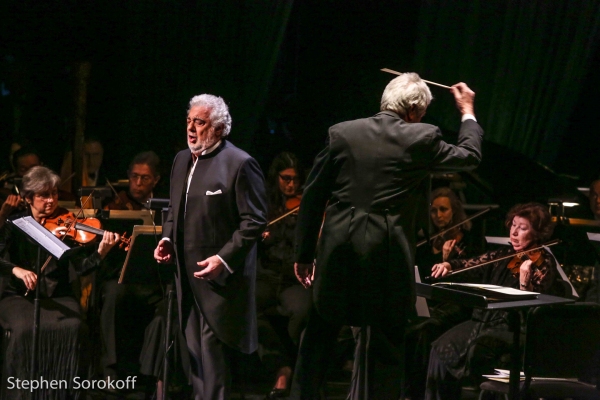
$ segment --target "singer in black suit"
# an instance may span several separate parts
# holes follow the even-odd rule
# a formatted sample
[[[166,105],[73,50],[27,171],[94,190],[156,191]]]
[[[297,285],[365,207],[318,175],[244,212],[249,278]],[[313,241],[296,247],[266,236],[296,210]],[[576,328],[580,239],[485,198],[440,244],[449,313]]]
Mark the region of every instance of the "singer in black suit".
[[[481,160],[482,129],[475,120],[473,108],[474,94],[464,82],[454,85],[450,90],[462,115],[462,121],[457,146],[445,143],[437,127],[420,122],[432,98],[428,86],[415,73],[406,73],[396,78],[387,85],[381,100],[381,112],[373,117],[340,123],[330,128],[328,145],[317,157],[307,182],[301,203],[296,232],[296,276],[306,286],[313,286],[314,306],[300,347],[292,389],[292,399],[317,399],[324,379],[330,350],[342,325],[360,326],[361,344],[367,352],[357,351],[351,396],[356,399],[360,393],[372,399],[396,399],[400,398],[403,364],[403,339],[407,313],[415,304],[414,274],[415,232],[418,219],[422,219],[420,226],[425,226],[427,215],[427,177],[432,169],[473,169]],[[313,261],[316,254],[316,266],[313,274]]]
[[[181,321],[190,355],[193,388],[196,399],[226,399],[230,397],[231,377],[231,358],[235,351],[250,353],[257,349],[257,327],[255,297],[256,259],[256,242],[266,226],[266,199],[263,176],[258,164],[252,157],[225,140],[231,128],[231,119],[226,103],[219,97],[204,94],[191,99],[187,119],[187,139],[190,150],[179,151],[174,160],[171,175],[169,217],[163,228],[163,237],[155,251],[157,262],[171,262],[174,256],[177,261],[176,282]]]

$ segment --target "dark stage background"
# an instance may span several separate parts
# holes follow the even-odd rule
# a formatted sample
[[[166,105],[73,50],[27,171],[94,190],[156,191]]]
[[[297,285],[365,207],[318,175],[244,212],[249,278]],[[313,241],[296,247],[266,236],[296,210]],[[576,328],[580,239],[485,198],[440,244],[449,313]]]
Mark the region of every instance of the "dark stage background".
[[[600,53],[599,48],[600,2],[593,0],[547,1],[468,0],[328,1],[306,0],[95,1],[71,0],[40,1],[2,0],[0,7],[1,106],[2,170],[7,169],[8,143],[26,138],[43,152],[46,164],[57,170],[74,134],[74,96],[77,66],[86,60],[91,66],[87,89],[86,135],[98,136],[105,144],[105,164],[110,179],[124,178],[127,165],[134,153],[151,148],[162,157],[166,177],[175,151],[185,147],[185,119],[187,102],[192,95],[206,92],[221,95],[229,103],[233,121],[231,140],[254,155],[265,168],[280,150],[294,150],[308,166],[324,142],[328,126],[337,122],[376,114],[381,93],[392,76],[379,71],[382,67],[419,73],[423,78],[449,85],[464,80],[477,92],[476,113],[488,139],[564,174],[576,176],[572,184],[585,184],[600,171],[600,154],[598,98],[600,91]],[[423,122],[438,124],[451,140],[460,123],[449,92],[433,87],[434,100]],[[498,179],[527,171],[513,171],[509,161],[497,167]]]

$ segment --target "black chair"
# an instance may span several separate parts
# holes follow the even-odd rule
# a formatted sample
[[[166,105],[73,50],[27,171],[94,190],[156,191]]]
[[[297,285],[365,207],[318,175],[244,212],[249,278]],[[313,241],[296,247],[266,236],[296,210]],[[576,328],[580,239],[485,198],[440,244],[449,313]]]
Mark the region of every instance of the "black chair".
[[[600,305],[593,303],[577,303],[575,304],[552,307],[540,307],[530,310],[527,321],[527,331],[523,359],[523,370],[526,379],[520,383],[520,398],[528,399],[549,398],[571,398],[600,399],[600,392],[596,386],[576,380],[564,380],[586,376],[598,366],[594,364],[600,350]],[[486,381],[479,386],[482,390],[480,399],[485,398],[485,392],[493,392],[507,395],[509,391],[508,383],[493,381]],[[539,379],[541,378],[557,378],[555,379]]]

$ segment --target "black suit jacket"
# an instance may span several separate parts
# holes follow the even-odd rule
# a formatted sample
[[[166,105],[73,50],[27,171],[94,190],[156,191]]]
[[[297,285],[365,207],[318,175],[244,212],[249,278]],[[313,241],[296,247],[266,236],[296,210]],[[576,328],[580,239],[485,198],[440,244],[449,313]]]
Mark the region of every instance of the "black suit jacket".
[[[257,328],[255,303],[256,243],[266,225],[266,199],[263,175],[257,162],[251,156],[224,140],[217,149],[207,155],[199,157],[194,171],[187,198],[187,207],[184,198],[188,172],[192,164],[191,150],[183,150],[175,156],[171,174],[170,204],[168,218],[163,227],[163,236],[171,238],[176,251],[177,265],[176,285],[181,316],[186,316],[195,301],[212,329],[220,340],[232,347],[248,353],[253,352],[257,346]],[[214,255],[219,255],[233,271],[222,276],[218,283],[194,278],[193,273],[200,270],[196,263]]]
[[[373,117],[340,123],[330,128],[328,145],[317,157],[308,179],[301,202],[296,234],[296,258],[298,262],[311,263],[317,249],[314,294],[315,305],[320,314],[329,321],[352,325],[387,323],[403,323],[404,311],[415,302],[414,279],[415,227],[419,218],[427,215],[427,176],[435,168],[464,169],[477,167],[481,157],[482,129],[474,120],[462,122],[457,146],[445,143],[437,126],[420,123],[406,123],[395,113],[384,110]],[[320,227],[323,221],[322,232],[318,241]]]

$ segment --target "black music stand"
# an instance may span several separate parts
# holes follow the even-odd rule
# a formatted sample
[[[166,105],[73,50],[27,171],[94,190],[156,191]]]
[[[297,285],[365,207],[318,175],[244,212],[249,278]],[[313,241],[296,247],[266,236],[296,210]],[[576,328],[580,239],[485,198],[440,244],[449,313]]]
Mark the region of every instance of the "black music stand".
[[[452,302],[466,306],[488,310],[502,310],[508,312],[509,322],[510,328],[513,333],[513,346],[511,354],[511,362],[509,384],[509,399],[519,400],[520,362],[521,355],[520,348],[520,331],[521,321],[519,311],[535,307],[555,305],[572,303],[576,300],[541,294],[536,299],[503,301],[495,301],[485,296],[449,288],[416,283],[416,295],[430,299]]]
[[[33,336],[31,356],[31,369],[30,371],[32,380],[38,379],[37,372],[37,363],[38,359],[37,355],[39,346],[40,297],[41,275],[41,248],[44,249],[58,260],[59,260],[72,249],[68,246],[40,224],[31,216],[27,216],[7,221],[11,223],[38,245],[37,259],[36,264],[36,274],[38,278],[35,290],[34,307]]]
[[[167,268],[158,264],[154,258],[153,253],[158,241],[161,239],[162,230],[162,226],[136,225],[130,238],[131,242],[121,273],[118,283],[141,283],[145,284],[149,283],[162,282],[171,278],[164,276],[163,271],[167,271]],[[169,283],[167,286],[167,311],[165,333],[165,345],[163,365],[163,399],[166,400],[168,389],[169,360],[168,356],[171,344],[172,315],[174,294],[173,285]]]

